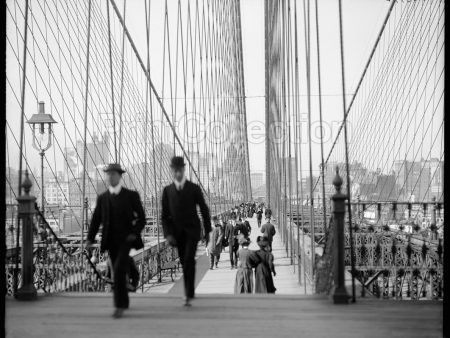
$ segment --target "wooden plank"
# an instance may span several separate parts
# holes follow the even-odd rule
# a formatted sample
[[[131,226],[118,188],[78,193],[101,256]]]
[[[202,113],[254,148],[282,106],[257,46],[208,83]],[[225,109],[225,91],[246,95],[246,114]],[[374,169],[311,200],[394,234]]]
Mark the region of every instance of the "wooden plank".
[[[20,302],[10,298],[6,302],[7,313],[6,317],[7,337],[44,337],[48,338],[97,337],[119,338],[126,337],[228,337],[232,336],[245,337],[328,337],[341,338],[382,337],[440,337],[442,328],[442,302],[425,301],[413,302],[407,301],[361,300],[354,304],[344,305],[333,305],[329,299],[314,296],[228,295],[201,295],[194,301],[192,309],[181,306],[181,299],[177,297],[136,294],[131,294],[131,307],[120,320],[113,320],[110,316],[112,312],[112,300],[109,294],[63,294],[41,297],[35,302]]]

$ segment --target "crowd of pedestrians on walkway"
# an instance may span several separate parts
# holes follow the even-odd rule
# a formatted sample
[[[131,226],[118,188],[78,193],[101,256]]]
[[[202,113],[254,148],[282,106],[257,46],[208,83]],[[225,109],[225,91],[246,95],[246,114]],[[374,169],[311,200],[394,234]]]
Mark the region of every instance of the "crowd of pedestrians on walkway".
[[[272,248],[273,237],[276,233],[274,225],[270,223],[271,217],[271,213],[270,209],[265,208],[265,213],[266,223],[261,226],[264,204],[256,205],[256,203],[244,203],[223,214],[220,220],[217,216],[213,217],[214,228],[210,235],[207,250],[210,260],[210,269],[218,268],[221,253],[227,249],[230,257],[230,269],[237,269],[234,290],[235,294],[246,293],[275,293],[276,289],[274,285],[273,278],[276,274],[273,261]],[[255,214],[258,221],[258,227],[261,231],[261,235],[257,237],[257,244],[260,250],[254,251],[249,249],[251,241],[250,236],[252,230],[247,218],[253,218]]]

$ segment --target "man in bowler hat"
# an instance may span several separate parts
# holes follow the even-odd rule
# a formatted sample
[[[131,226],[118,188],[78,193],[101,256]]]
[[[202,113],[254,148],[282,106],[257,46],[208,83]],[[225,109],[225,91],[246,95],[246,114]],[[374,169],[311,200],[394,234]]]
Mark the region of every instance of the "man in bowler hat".
[[[114,302],[115,310],[113,314],[113,318],[119,318],[123,316],[123,311],[129,307],[129,301],[127,285],[127,274],[134,282],[136,288],[139,278],[139,274],[134,264],[133,260],[129,255],[130,249],[142,249],[144,246],[141,236],[141,232],[145,225],[145,213],[138,192],[130,190],[122,186],[121,179],[124,172],[120,165],[115,163],[107,165],[104,170],[106,173],[109,185],[108,190],[98,196],[96,205],[88,232],[86,249],[91,247],[99,230],[100,225],[102,224],[101,251],[108,251],[113,268],[114,294]]]
[[[195,295],[195,268],[196,262],[195,258],[198,242],[201,238],[202,231],[201,224],[197,211],[198,205],[203,220],[204,232],[204,238],[207,246],[209,239],[209,234],[211,230],[211,223],[209,209],[205,202],[203,194],[200,187],[196,184],[186,179],[185,172],[185,163],[182,157],[174,156],[171,161],[171,168],[174,182],[164,188],[162,196],[162,215],[161,217],[164,235],[170,245],[177,247],[183,270],[185,292],[184,305],[189,307]]]

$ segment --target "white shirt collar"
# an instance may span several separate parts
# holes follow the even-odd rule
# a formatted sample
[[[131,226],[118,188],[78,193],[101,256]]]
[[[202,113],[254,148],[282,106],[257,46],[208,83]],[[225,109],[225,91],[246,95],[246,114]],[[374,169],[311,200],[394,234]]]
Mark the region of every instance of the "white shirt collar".
[[[109,192],[112,194],[118,195],[120,192],[122,188],[122,183],[120,183],[115,186],[116,187],[110,186],[108,188]]]
[[[182,181],[180,182],[179,182],[176,180],[174,180],[174,183],[177,190],[183,189],[184,186],[186,181],[186,177],[183,177]]]

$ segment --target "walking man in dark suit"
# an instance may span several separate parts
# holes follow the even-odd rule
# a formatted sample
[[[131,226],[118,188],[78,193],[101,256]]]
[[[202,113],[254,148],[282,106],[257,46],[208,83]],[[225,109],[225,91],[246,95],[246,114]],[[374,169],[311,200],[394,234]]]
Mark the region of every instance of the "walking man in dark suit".
[[[227,243],[228,241],[231,269],[237,267],[237,252],[239,248],[239,244],[237,238],[238,233],[239,235],[239,230],[236,226],[235,224],[234,215],[228,222],[225,228],[225,238]]]
[[[86,249],[89,249],[92,245],[99,230],[100,225],[102,225],[101,245],[100,249],[102,252],[107,250],[113,267],[114,295],[114,303],[115,309],[113,317],[118,318],[122,317],[123,311],[129,307],[129,300],[127,286],[127,274],[134,282],[134,287],[136,287],[139,280],[139,274],[133,260],[129,255],[130,248],[139,249],[144,247],[141,236],[141,232],[145,225],[145,213],[138,192],[130,190],[122,186],[121,181],[122,175],[125,171],[121,168],[120,164],[110,164],[103,170],[106,172],[109,185],[108,190],[98,196],[96,205],[88,232]]]
[[[267,238],[267,239],[269,243],[268,248],[271,253],[272,249],[273,237],[276,233],[275,226],[270,222],[271,220],[271,213],[270,209],[266,209],[266,222],[261,228],[261,232],[263,235],[263,237]]]
[[[171,161],[171,166],[173,178],[173,183],[164,188],[162,196],[162,215],[161,217],[164,235],[170,245],[177,247],[183,271],[185,291],[184,306],[191,306],[191,301],[195,295],[195,268],[196,262],[195,258],[198,242],[201,238],[202,229],[200,220],[197,211],[198,205],[203,220],[204,232],[204,240],[208,246],[209,234],[211,230],[211,222],[209,209],[205,202],[203,194],[200,187],[186,179],[185,174],[185,163],[182,157],[174,156]]]
[[[263,211],[261,206],[259,206],[257,212],[256,210],[257,215],[257,219],[258,227],[259,228],[261,227],[262,219],[262,217]]]

